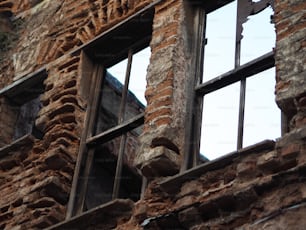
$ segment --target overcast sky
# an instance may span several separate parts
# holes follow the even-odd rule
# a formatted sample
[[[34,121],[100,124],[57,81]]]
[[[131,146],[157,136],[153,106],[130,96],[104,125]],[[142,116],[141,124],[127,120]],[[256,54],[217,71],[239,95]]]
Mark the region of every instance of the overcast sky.
[[[203,120],[200,152],[209,159],[213,159],[236,150],[238,118],[239,92],[240,83],[238,82],[230,86],[209,94],[205,96],[204,101]],[[274,101],[275,69],[273,68],[247,79],[246,104],[243,147],[256,143],[265,139],[274,139],[280,136],[280,112]],[[204,75],[204,82],[230,70],[234,68],[235,37],[236,15],[236,1],[208,15],[208,21],[206,29],[206,35],[208,42],[205,48]],[[273,13],[271,7],[262,12],[258,15],[250,17],[250,20],[244,24],[243,36],[241,54],[241,65],[272,50],[275,43],[275,38],[274,25],[270,23],[270,17]],[[146,84],[145,78],[147,67],[149,63],[150,49],[148,48],[133,56],[133,62],[129,89],[145,104],[144,92]],[[123,83],[125,75],[126,64],[126,60],[108,70]]]

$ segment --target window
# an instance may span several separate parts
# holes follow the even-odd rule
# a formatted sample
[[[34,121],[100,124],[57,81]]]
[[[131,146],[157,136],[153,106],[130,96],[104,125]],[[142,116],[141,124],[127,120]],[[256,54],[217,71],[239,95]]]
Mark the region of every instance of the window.
[[[35,120],[41,107],[40,95],[44,92],[44,86],[43,82],[47,75],[47,71],[43,68],[27,76],[0,90],[0,95],[3,96],[3,102],[5,102],[1,116],[1,120],[6,121],[6,124],[8,135],[5,134],[0,136],[8,137],[5,143],[0,143],[2,145],[15,141],[27,135],[31,134],[37,138],[41,138],[43,134],[35,127]]]
[[[270,23],[272,13],[273,1],[263,0],[254,2],[241,0],[223,2],[226,6],[219,6],[215,2],[215,8],[210,4],[198,10],[195,24],[199,25],[196,31],[196,54],[194,63],[205,63],[196,65],[196,75],[195,98],[194,106],[192,136],[190,149],[191,155],[183,167],[185,169],[194,166],[199,163],[199,152],[210,159],[216,158],[227,152],[238,150],[245,146],[266,138],[276,138],[280,133],[281,127],[280,123],[281,114],[274,101],[273,88],[275,80],[274,58],[273,47],[275,43],[275,36],[274,27]],[[229,69],[229,63],[235,67]],[[199,22],[204,20],[204,26]]]
[[[145,77],[139,74],[138,68],[144,68],[149,62],[149,43],[151,39],[154,10],[150,5],[118,25],[106,32],[83,48],[83,55],[88,56],[93,66],[90,86],[85,127],[82,136],[79,157],[76,167],[67,213],[67,218],[74,216],[117,198],[126,198],[136,201],[140,198],[143,181],[141,174],[132,166],[138,145],[138,137],[142,131],[142,126],[144,119],[145,99],[144,101]]]

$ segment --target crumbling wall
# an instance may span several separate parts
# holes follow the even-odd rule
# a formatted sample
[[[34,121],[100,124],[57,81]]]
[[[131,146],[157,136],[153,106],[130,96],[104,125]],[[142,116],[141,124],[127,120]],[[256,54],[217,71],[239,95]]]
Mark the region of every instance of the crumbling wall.
[[[176,176],[158,179],[150,184],[144,199],[138,202],[135,207],[132,218],[122,229],[133,229],[133,225],[143,229],[167,229],[171,228],[180,229],[301,229],[305,228],[305,222],[300,219],[305,213],[305,156],[306,152],[305,99],[306,88],[305,67],[306,56],[305,51],[306,32],[305,15],[305,1],[292,1],[280,0],[275,2],[275,13],[274,17],[277,37],[275,54],[276,76],[276,101],[283,113],[287,116],[290,127],[289,131],[276,141],[275,145],[271,142],[266,146],[261,144],[239,151],[231,156],[226,156],[221,159],[202,165]]]
[[[148,105],[145,112],[145,119],[144,130],[140,138],[141,144],[135,164],[141,169],[143,174],[148,177],[172,175],[178,172],[184,155],[185,136],[186,106],[187,102],[186,87],[188,80],[188,74],[187,70],[190,63],[190,51],[185,47],[188,47],[188,38],[185,33],[185,13],[183,9],[183,1],[169,1],[162,2],[155,7],[155,14],[153,24],[153,30],[152,39],[150,45],[152,53],[147,75],[147,86],[145,94]]]
[[[306,67],[305,63],[306,55],[305,51],[306,49],[306,42],[305,35],[306,31],[305,16],[305,1],[288,1],[284,0],[282,1],[277,1],[275,5],[275,22],[277,38],[276,47],[276,56],[275,56],[277,64],[276,79],[277,82],[276,87],[276,99],[277,103],[288,119],[290,130],[305,127],[306,121],[305,117],[306,115],[305,105],[306,97],[306,87],[305,89],[306,81]]]
[[[78,1],[44,0],[38,1],[16,0],[6,0],[0,2],[0,12],[10,10],[9,18],[14,24],[18,19],[21,24],[18,31],[18,37],[15,45],[6,52],[7,59],[0,62],[0,74],[1,88],[35,71],[43,66],[47,69],[48,75],[44,83],[45,91],[40,98],[42,106],[35,121],[36,128],[44,135],[41,140],[30,135],[12,144],[13,131],[16,119],[9,120],[14,112],[8,107],[4,106],[5,98],[1,98],[0,110],[1,128],[0,136],[1,140],[0,161],[1,186],[0,191],[3,196],[0,203],[0,229],[7,229],[18,228],[23,229],[44,228],[64,219],[79,145],[80,138],[84,123],[84,117],[89,93],[85,83],[90,84],[91,73],[90,68],[84,69],[81,63],[86,62],[81,52],[69,53],[74,49],[91,40],[96,36],[140,9],[152,1],[94,1],[88,0]]]
[[[142,229],[261,229],[302,229],[306,223],[298,219],[305,213],[305,182],[306,178],[305,169],[305,159],[306,148],[305,143],[294,159],[286,157],[287,149],[280,148],[278,143],[275,148],[274,141],[266,141],[224,157],[219,160],[205,164],[182,175],[156,181],[150,185],[143,200],[137,203],[134,210],[133,217],[124,229],[134,229],[129,224],[137,222]]]
[[[305,37],[305,1],[275,0],[275,23],[277,36],[276,49],[276,100],[283,113],[287,115],[290,122],[290,131],[275,142],[266,141],[213,162],[210,162],[175,176],[169,176],[178,172],[184,154],[187,108],[188,99],[185,94],[189,83],[190,57],[188,27],[185,23],[186,11],[183,0],[160,1],[155,10],[151,45],[152,55],[148,71],[146,97],[149,105],[146,109],[144,131],[140,140],[142,145],[139,150],[136,164],[151,181],[143,198],[134,205],[128,201],[116,201],[88,212],[82,216],[57,225],[52,229],[59,229],[80,226],[84,229],[91,229],[95,227],[125,229],[273,229],[303,229],[306,224],[302,218],[305,212],[306,149],[305,104]],[[103,1],[81,0],[54,1],[6,0],[1,2],[0,9],[9,10],[18,19],[22,19],[21,33],[17,45],[10,50],[13,58],[1,62],[0,80],[3,87],[46,64],[48,76],[45,82],[45,92],[41,98],[43,106],[35,123],[37,127],[44,135],[42,140],[29,136],[18,142],[0,149],[0,188],[2,196],[0,200],[0,229],[18,228],[23,229],[47,227],[64,219],[82,129],[88,96],[85,81],[91,77],[90,68],[84,71],[84,57],[80,51],[69,53],[73,49],[83,44],[151,2],[152,1]],[[88,216],[95,225],[87,226]],[[1,113],[7,109],[1,103]],[[13,124],[6,124],[5,129]]]

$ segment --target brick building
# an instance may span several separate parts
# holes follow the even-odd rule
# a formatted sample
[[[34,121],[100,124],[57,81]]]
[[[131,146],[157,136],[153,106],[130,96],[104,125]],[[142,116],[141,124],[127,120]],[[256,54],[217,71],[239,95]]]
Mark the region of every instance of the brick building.
[[[300,0],[263,0],[259,1],[237,0],[237,25],[236,30],[234,68],[208,81],[202,80],[207,15],[234,1],[230,0],[64,0],[0,0],[0,195],[0,229],[233,229],[305,229],[306,197],[306,75],[306,3]],[[203,100],[206,95],[238,82],[240,85],[240,96],[237,150],[212,161],[204,162],[200,156],[201,123]],[[274,140],[265,140],[250,146],[243,146],[244,109],[247,80],[253,76],[275,66],[275,101],[282,114],[281,136]],[[260,14],[266,7],[272,7],[274,11],[273,19],[276,35],[275,48],[269,52],[242,64],[240,58],[243,25],[251,15]],[[146,75],[145,95],[148,105],[144,108],[128,89],[134,54],[150,46],[150,61]],[[106,72],[122,60],[126,60],[124,83],[120,84]]]

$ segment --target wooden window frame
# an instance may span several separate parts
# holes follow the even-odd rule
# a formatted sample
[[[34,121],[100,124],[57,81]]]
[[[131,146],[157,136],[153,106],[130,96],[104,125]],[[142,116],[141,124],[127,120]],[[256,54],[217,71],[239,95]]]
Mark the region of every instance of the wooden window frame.
[[[237,0],[237,13],[236,30],[235,53],[235,65],[233,69],[214,78],[206,82],[202,83],[203,75],[204,51],[206,43],[205,33],[206,29],[207,14],[222,7],[227,4],[233,2],[233,0],[228,1],[223,1],[223,4],[218,4],[218,0],[214,3],[209,1],[210,4],[197,6],[194,18],[194,24],[197,25],[194,30],[194,49],[193,64],[195,71],[194,91],[192,96],[193,100],[193,114],[191,123],[195,134],[187,136],[191,139],[185,148],[186,155],[181,168],[181,172],[193,167],[194,167],[200,163],[200,149],[201,129],[203,106],[203,100],[205,95],[237,82],[240,82],[240,94],[238,122],[237,150],[242,149],[243,137],[244,118],[246,85],[246,79],[275,66],[274,53],[273,51],[269,52],[250,61],[240,66],[241,41],[242,27],[247,20],[247,16],[256,15],[269,6],[273,6],[273,0],[263,0],[256,2],[241,0]],[[287,123],[282,122],[282,135],[287,129]],[[286,120],[282,113],[281,119]]]
[[[162,0],[158,0],[150,4],[104,33],[100,35],[88,44],[80,48],[94,61],[94,69],[92,77],[90,92],[86,113],[85,124],[82,134],[78,157],[76,166],[66,215],[66,219],[69,219],[76,215],[80,215],[84,210],[86,196],[86,192],[88,184],[88,178],[93,163],[95,150],[96,146],[100,145],[121,136],[119,151],[112,197],[112,200],[117,199],[119,195],[120,184],[120,180],[123,164],[124,148],[128,132],[144,124],[144,113],[139,114],[127,120],[124,119],[125,106],[127,102],[128,87],[133,55],[139,51],[149,46],[152,35],[152,27],[154,12],[154,6]],[[100,102],[99,94],[103,82],[104,74],[108,68],[123,60],[127,53],[128,59],[125,80],[123,87],[123,91],[118,123],[119,124],[101,133],[95,134],[95,124],[97,116],[97,109]],[[140,33],[129,41],[124,39],[122,47],[113,52],[116,54],[106,55],[110,46],[115,47],[112,39],[116,37],[120,38],[120,33],[129,32],[131,29],[133,33]],[[144,26],[140,31],[136,31],[141,27],[136,23],[150,23],[149,27]],[[82,183],[78,182],[80,177],[85,178]],[[143,178],[142,191],[144,188],[145,178]],[[134,24],[134,28],[128,27]]]

